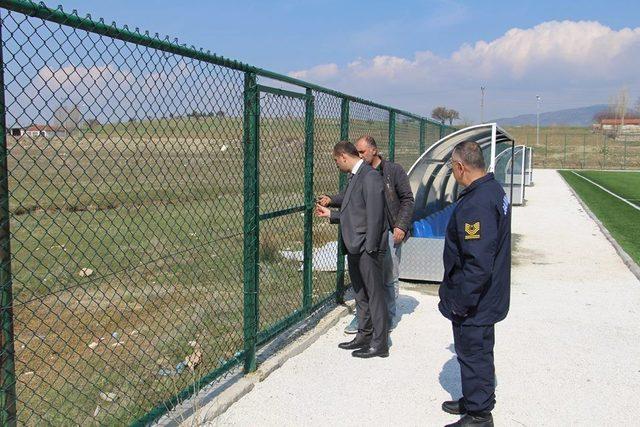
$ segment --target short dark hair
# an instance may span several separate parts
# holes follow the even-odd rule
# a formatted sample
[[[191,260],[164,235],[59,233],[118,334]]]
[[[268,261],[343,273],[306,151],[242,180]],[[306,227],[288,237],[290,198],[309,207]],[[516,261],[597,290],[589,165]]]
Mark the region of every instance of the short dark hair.
[[[481,147],[477,142],[473,141],[464,141],[457,144],[454,148],[452,154],[457,154],[462,162],[466,165],[476,169],[480,169],[485,170],[486,166],[484,158]]]
[[[359,157],[359,154],[355,146],[351,142],[347,141],[341,141],[334,145],[333,151],[333,155],[336,156],[344,154],[354,157]]]
[[[364,140],[370,147],[378,149],[377,144],[374,138],[370,135],[364,135],[357,139],[359,140]]]

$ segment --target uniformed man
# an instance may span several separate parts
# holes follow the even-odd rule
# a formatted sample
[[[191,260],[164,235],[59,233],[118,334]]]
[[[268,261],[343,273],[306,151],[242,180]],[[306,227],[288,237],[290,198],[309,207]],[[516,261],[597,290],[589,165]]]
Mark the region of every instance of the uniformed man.
[[[439,291],[440,299],[439,308],[441,313],[452,322],[455,348],[460,367],[463,398],[456,401],[447,401],[442,404],[442,409],[447,413],[465,415],[459,421],[448,426],[494,426],[491,412],[495,404],[494,325],[505,318],[508,312],[510,292],[510,266],[511,262],[510,237],[511,210],[509,201],[501,186],[495,179],[493,173],[486,173],[484,159],[479,145],[474,142],[460,142],[453,150],[449,164],[456,181],[465,188],[461,192],[446,231],[444,255],[444,277]]]

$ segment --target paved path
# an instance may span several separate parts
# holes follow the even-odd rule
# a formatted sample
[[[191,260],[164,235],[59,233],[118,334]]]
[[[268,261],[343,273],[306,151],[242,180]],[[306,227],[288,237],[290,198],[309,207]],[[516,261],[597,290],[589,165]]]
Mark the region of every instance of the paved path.
[[[636,421],[637,397],[640,390],[640,282],[628,270],[595,224],[584,212],[557,172],[535,170],[535,186],[527,189],[527,206],[514,208],[513,231],[520,238],[514,260],[511,311],[507,319],[496,327],[497,403],[494,416],[498,426],[634,425]],[[453,353],[450,324],[437,312],[437,297],[406,288],[401,291],[400,304],[403,316],[392,336],[393,345],[388,359],[359,360],[337,347],[337,343],[349,338],[341,332],[349,319],[345,319],[301,354],[291,359],[213,422],[218,425],[259,426],[393,425],[420,426],[442,425],[456,419],[440,410],[441,400],[460,397],[458,365]]]

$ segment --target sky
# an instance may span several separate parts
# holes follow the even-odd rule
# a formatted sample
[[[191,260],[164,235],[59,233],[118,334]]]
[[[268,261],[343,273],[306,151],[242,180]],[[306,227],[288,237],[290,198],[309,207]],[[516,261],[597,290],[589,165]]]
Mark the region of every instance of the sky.
[[[465,120],[476,123],[480,118],[480,87],[485,86],[485,119],[511,116],[536,112],[536,94],[541,97],[540,112],[606,103],[620,90],[627,90],[632,104],[640,97],[640,23],[640,2],[610,0],[606,2],[541,0],[495,1],[414,0],[380,1],[329,0],[215,1],[193,0],[188,2],[139,0],[60,0],[66,12],[76,8],[81,15],[89,13],[95,18],[155,33],[244,62],[398,108],[426,115],[437,105],[457,109]],[[46,1],[50,7],[58,4]]]

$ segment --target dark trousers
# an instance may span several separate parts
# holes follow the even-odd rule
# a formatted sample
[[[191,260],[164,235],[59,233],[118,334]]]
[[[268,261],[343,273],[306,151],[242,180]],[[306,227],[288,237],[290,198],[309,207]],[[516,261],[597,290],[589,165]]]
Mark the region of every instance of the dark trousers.
[[[484,326],[462,326],[453,322],[453,331],[455,348],[461,371],[461,379],[463,396],[466,408],[470,412],[489,412],[495,407],[495,378],[494,355],[493,351],[495,342],[494,325]]]
[[[388,343],[388,315],[382,268],[385,252],[372,255],[365,252],[361,254],[348,254],[348,269],[355,296],[358,321],[358,333],[357,338],[371,340],[371,347],[387,349]]]

